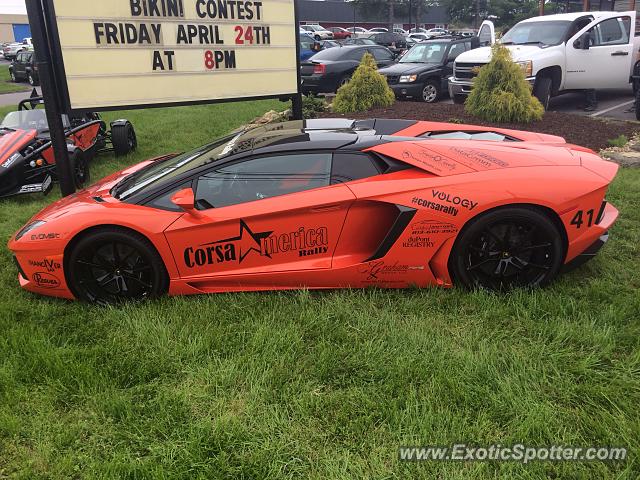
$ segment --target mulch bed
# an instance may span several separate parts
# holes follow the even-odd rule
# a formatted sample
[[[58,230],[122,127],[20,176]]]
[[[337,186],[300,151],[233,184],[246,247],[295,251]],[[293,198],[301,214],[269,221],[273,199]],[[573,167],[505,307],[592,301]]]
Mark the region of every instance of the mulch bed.
[[[568,143],[584,146],[598,151],[609,146],[607,141],[624,134],[629,138],[640,131],[640,123],[600,119],[584,116],[555,112],[547,112],[541,121],[524,124],[494,124],[480,120],[465,113],[463,105],[441,103],[429,104],[406,101],[397,101],[392,107],[372,110],[367,112],[344,115],[333,113],[323,113],[321,117],[342,117],[358,119],[373,118],[386,118],[424,120],[493,126],[512,129],[524,130],[561,136],[565,138]]]

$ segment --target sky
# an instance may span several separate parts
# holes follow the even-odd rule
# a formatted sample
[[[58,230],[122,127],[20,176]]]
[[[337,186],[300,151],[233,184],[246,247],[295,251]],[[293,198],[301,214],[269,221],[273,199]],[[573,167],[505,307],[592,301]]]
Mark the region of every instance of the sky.
[[[0,0],[0,14],[26,14],[25,0]]]

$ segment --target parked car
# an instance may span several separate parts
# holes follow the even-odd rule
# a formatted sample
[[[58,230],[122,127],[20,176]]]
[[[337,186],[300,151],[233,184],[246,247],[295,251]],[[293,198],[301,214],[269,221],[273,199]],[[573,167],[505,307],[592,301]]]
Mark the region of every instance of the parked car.
[[[568,90],[601,89],[628,89],[631,93],[630,76],[640,42],[640,37],[635,37],[636,11],[618,12],[590,11],[534,17],[518,23],[503,36],[500,42],[510,50],[514,62],[522,67],[528,82],[533,86],[533,93],[546,109],[551,97]],[[491,47],[474,49],[461,55],[456,59],[453,76],[449,80],[449,91],[455,102],[462,103],[471,90],[479,68],[488,63],[491,57]],[[496,40],[492,22],[484,22],[479,31],[480,42],[492,43]]]
[[[300,62],[306,60],[317,53],[322,49],[322,45],[310,35],[306,33],[299,34],[300,54]]]
[[[404,36],[408,35],[409,32],[405,30],[402,28],[394,28],[393,31],[393,33],[399,34]]]
[[[466,39],[453,37],[426,41],[415,45],[394,65],[381,69],[380,73],[386,77],[389,85],[394,92],[397,98],[413,98],[429,103],[436,102],[443,92],[447,92],[448,78],[452,75],[454,59],[459,55],[480,45],[477,39]]]
[[[370,33],[383,33],[388,32],[388,29],[383,27],[376,27],[369,30]]]
[[[424,28],[418,27],[414,27],[409,30],[409,33],[427,33],[427,30]]]
[[[9,68],[10,77],[13,82],[27,81],[30,85],[35,86],[39,85],[38,67],[35,61],[35,55],[33,51],[21,51],[16,56]]]
[[[420,42],[428,40],[432,37],[424,33],[411,33],[405,38],[411,39],[417,42]]]
[[[393,33],[387,32],[380,33],[376,33],[367,38],[374,41],[376,44],[384,46],[388,48],[396,55],[397,55],[403,52],[407,49],[407,42],[405,37],[401,35]]]
[[[354,38],[348,39],[343,42],[343,45],[377,45],[375,41],[374,41],[369,38],[363,38]]]
[[[606,241],[619,213],[605,198],[619,167],[584,149],[564,143],[561,137],[492,127],[392,119],[322,119],[272,124],[235,133],[189,152],[150,159],[122,170],[71,196],[63,198],[37,213],[8,240],[20,287],[38,294],[100,304],[145,301],[161,296],[264,290],[355,288],[464,287],[502,292],[548,286],[558,275],[591,260]],[[585,272],[594,282],[600,268]]]
[[[327,30],[323,27],[319,25],[302,25],[301,28],[305,30],[317,40],[328,40],[334,38],[334,34],[330,31]]]
[[[303,93],[327,93],[336,92],[343,85],[347,83],[358,66],[364,54],[368,52],[374,56],[379,68],[392,64],[394,60],[394,55],[388,48],[377,46],[345,46],[327,49],[320,52],[301,64],[302,88]]]
[[[21,43],[12,43],[5,46],[3,50],[4,59],[11,60],[15,59],[18,52],[29,49],[29,45]]]
[[[434,28],[427,30],[425,33],[433,38],[434,37],[436,37],[449,34],[447,30],[442,28]]]
[[[326,29],[330,31],[334,34],[334,39],[338,40],[347,39],[352,37],[353,33],[341,27],[329,27],[331,28]]]
[[[368,30],[362,27],[349,27],[345,29],[351,33],[352,33],[353,37],[356,38],[365,36],[369,34]]]

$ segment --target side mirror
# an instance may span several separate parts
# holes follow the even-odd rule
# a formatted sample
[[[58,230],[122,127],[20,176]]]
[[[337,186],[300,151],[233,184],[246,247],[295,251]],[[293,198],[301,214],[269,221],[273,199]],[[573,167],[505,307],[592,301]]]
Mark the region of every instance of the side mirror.
[[[199,212],[195,208],[195,198],[193,190],[190,188],[186,188],[175,193],[171,198],[172,203],[179,207],[186,212],[192,215],[196,216],[200,216]]]
[[[590,32],[586,32],[578,38],[574,43],[574,48],[584,50],[588,50],[590,47],[590,43],[591,39]]]

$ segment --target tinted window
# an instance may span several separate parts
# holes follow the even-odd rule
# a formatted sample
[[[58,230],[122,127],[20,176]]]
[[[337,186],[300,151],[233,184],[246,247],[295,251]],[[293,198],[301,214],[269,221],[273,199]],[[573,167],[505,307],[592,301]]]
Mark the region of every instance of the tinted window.
[[[447,45],[446,43],[422,43],[413,46],[401,59],[399,63],[438,63],[442,62]]]
[[[591,36],[591,46],[615,45],[626,44],[629,42],[630,28],[630,17],[616,17],[603,21],[590,30]]]
[[[217,168],[201,176],[197,181],[196,192],[196,205],[199,209],[216,208],[264,199],[326,186],[330,183],[331,153],[301,154],[281,155],[257,158]]]
[[[381,173],[376,166],[370,156],[366,154],[350,153],[335,153],[333,160],[333,165],[331,175],[331,184],[348,182],[377,175]]]
[[[452,60],[462,53],[467,49],[465,46],[465,42],[459,42],[461,43],[456,43],[452,45],[447,56],[447,60]]]
[[[524,44],[555,45],[560,44],[570,28],[571,22],[567,21],[559,21],[546,21],[524,22],[518,23],[505,34],[501,39],[501,43],[506,44]]]
[[[392,53],[391,52],[384,49],[372,49],[371,53],[372,53],[376,61],[390,61],[394,58]]]

